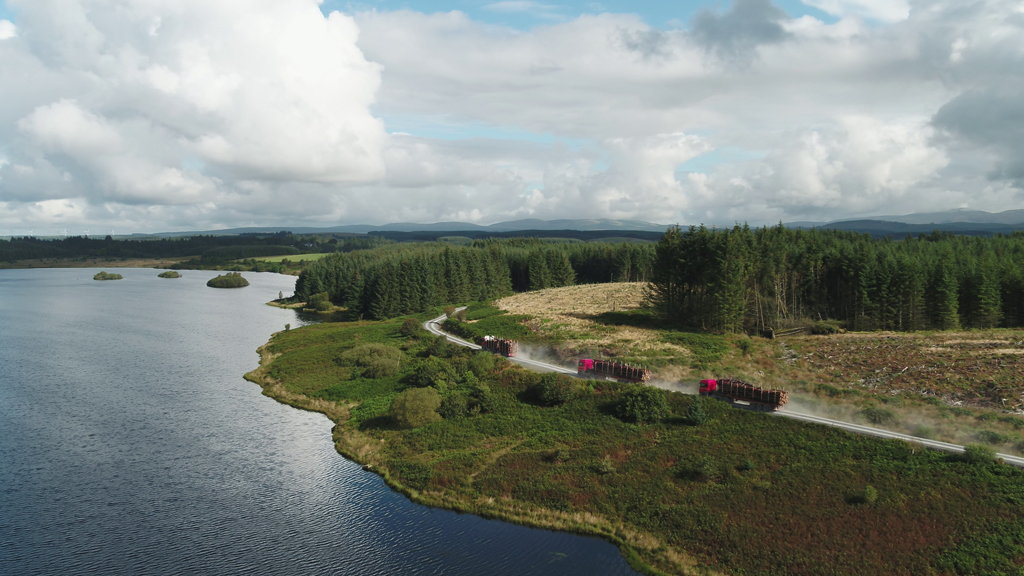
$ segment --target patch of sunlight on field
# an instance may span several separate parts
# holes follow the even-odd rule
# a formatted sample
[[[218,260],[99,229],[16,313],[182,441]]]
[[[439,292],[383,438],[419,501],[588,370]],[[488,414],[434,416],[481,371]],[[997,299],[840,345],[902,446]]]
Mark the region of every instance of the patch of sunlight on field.
[[[302,260],[308,262],[315,261],[332,254],[331,253],[296,254],[270,257],[256,258],[256,260],[271,263],[278,263],[286,259],[292,262],[298,262]]]

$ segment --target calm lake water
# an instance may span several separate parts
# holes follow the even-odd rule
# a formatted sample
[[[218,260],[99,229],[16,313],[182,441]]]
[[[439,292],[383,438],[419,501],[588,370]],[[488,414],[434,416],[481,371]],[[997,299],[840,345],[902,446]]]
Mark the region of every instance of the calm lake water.
[[[214,272],[184,271],[181,280],[158,279],[156,269],[119,269],[124,281],[93,282],[92,269],[0,270],[0,574],[633,574],[614,546],[600,540],[518,526],[416,505],[387,488],[379,477],[342,458],[333,448],[328,418],[287,407],[261,395],[259,387],[241,378],[259,362],[255,350],[286,323],[301,324],[295,313],[263,305],[281,291],[290,294],[295,278],[269,274],[246,274],[252,286],[234,291],[206,288]]]

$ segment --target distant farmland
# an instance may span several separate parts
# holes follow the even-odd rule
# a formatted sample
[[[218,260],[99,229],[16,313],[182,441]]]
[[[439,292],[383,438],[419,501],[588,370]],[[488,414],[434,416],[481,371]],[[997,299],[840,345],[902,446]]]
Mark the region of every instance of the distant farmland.
[[[308,262],[317,260],[334,253],[332,252],[328,253],[295,254],[269,257],[256,258],[256,260],[272,263],[279,263],[286,259],[292,262],[298,262],[303,260]]]

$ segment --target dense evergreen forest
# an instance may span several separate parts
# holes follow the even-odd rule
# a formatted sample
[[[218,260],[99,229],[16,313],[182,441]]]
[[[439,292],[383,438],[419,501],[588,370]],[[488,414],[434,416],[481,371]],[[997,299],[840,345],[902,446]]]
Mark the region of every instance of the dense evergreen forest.
[[[377,247],[390,242],[386,239],[370,236],[347,236],[337,237],[325,235],[300,236],[282,232],[277,234],[225,236],[197,236],[151,239],[126,239],[75,237],[44,239],[29,237],[0,240],[0,261],[12,262],[31,259],[77,258],[165,258],[187,256],[202,256],[203,263],[218,263],[234,259],[279,255],[338,251],[342,252]]]
[[[650,276],[655,253],[653,244],[623,243],[619,244],[574,242],[553,243],[527,238],[477,240],[470,246],[453,246],[443,243],[395,244],[372,250],[332,255],[308,266],[300,276],[296,286],[296,297],[305,300],[325,291],[332,302],[369,317],[381,319],[423,311],[439,305],[497,298],[513,292],[609,281],[646,281]]]
[[[977,328],[1024,325],[1024,233],[984,238],[935,233],[896,241],[848,232],[790,230],[781,226],[754,230],[745,227],[714,231],[701,226],[686,230],[670,229],[657,244],[649,297],[663,321],[714,331],[751,331],[783,327],[810,320],[839,320],[856,330],[899,330]]]

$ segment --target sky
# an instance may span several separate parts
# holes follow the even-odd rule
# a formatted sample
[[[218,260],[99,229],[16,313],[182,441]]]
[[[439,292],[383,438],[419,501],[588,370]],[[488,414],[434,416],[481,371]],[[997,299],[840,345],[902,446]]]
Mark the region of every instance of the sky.
[[[999,211],[1024,207],[1024,5],[1017,0],[727,0],[712,2],[574,2],[442,0],[0,0],[0,235],[201,230],[245,226],[325,226],[358,223],[462,221],[484,224],[517,219],[607,218],[722,226],[834,220],[959,209]]]

